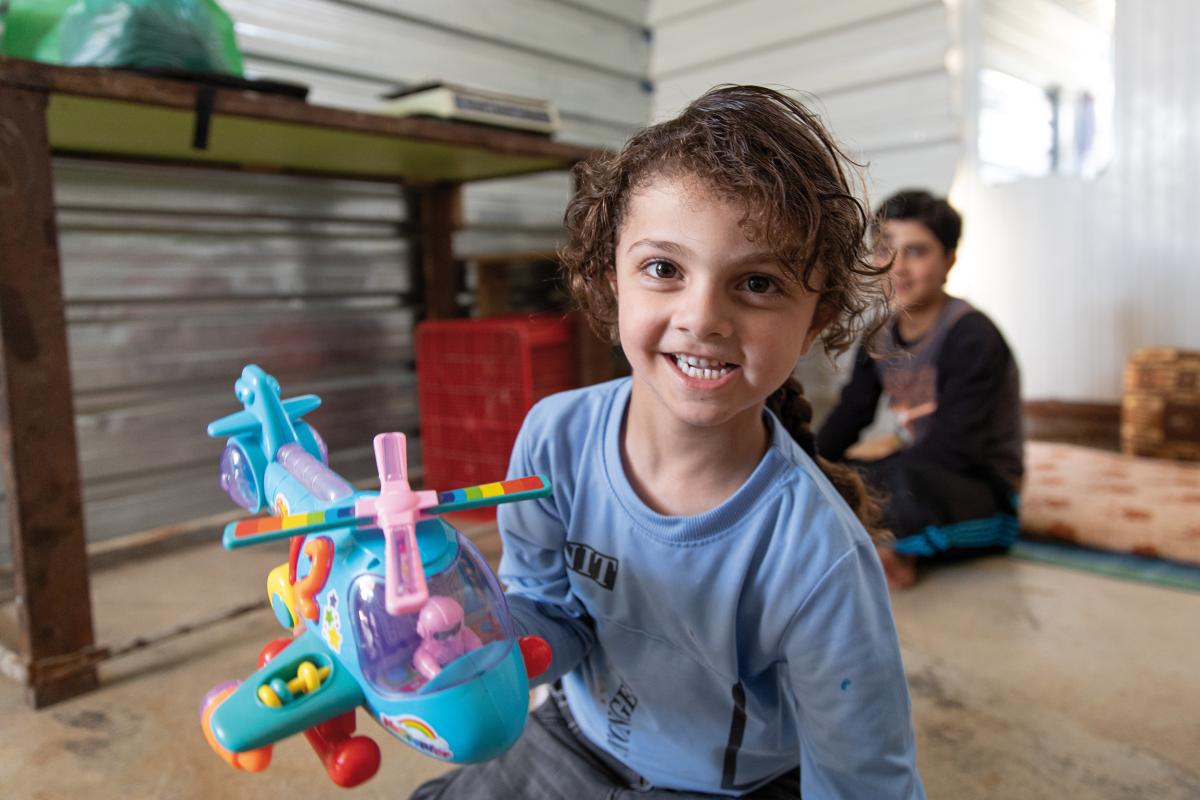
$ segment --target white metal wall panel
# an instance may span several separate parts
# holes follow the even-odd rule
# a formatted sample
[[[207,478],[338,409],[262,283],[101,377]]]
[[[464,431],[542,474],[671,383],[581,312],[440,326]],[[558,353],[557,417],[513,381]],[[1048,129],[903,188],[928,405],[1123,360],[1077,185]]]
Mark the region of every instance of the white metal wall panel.
[[[725,0],[649,0],[647,15],[647,21],[649,25],[656,26],[669,21],[673,21],[680,17],[698,13],[727,1]]]
[[[939,143],[864,153],[859,158],[859,163],[866,163],[866,172],[869,177],[869,199],[872,206],[876,205],[890,194],[905,188],[950,187],[954,179],[962,146],[958,139]]]
[[[1200,76],[1197,69],[1195,44],[1200,38],[1200,6],[1188,0],[1159,0],[1134,4],[1117,3],[1117,100],[1119,155],[1114,176],[1119,185],[1119,213],[1124,222],[1118,259],[1109,273],[1124,275],[1118,291],[1136,288],[1141,302],[1136,331],[1128,346],[1172,345],[1200,349],[1200,269],[1197,265],[1195,233],[1200,213]]]
[[[727,0],[649,0],[649,5],[647,9],[647,21],[652,28],[666,22],[677,22],[678,18],[701,12],[711,7],[720,5]]]
[[[951,81],[943,70],[920,75],[880,82],[850,90],[818,96],[812,105],[823,117],[840,141],[870,157],[872,153],[919,147],[959,141],[960,129],[958,118],[950,109]],[[933,187],[945,193],[949,186]]]
[[[984,3],[982,64],[986,67],[997,69],[1020,78],[1041,84],[1049,79],[1060,85],[1087,85],[1096,63],[1108,49],[1108,38],[1095,22],[1051,0],[990,0]]]
[[[921,185],[947,193],[961,150],[961,116],[953,103],[955,80],[946,69],[946,56],[952,40],[942,0],[855,0],[837,4],[775,0],[742,0],[723,3],[654,3],[651,12],[655,44],[651,59],[655,87],[654,118],[666,119],[709,88],[720,83],[753,83],[795,90],[822,117],[853,156],[872,165],[867,172],[872,198],[903,185]]]
[[[873,85],[882,80],[893,81],[900,77],[943,71],[948,41],[942,2],[931,2],[885,18],[870,20],[848,29],[839,29],[811,39],[800,46],[789,44],[751,49],[734,58],[668,75],[657,75],[655,82],[655,112],[660,119],[671,116],[709,88],[720,83],[735,83],[781,85],[827,98],[831,93]]]
[[[1190,0],[1144,0],[1115,6],[1116,150],[1112,165],[1095,182],[1064,178],[1033,180],[995,187],[971,186],[963,195],[968,204],[963,253],[952,285],[994,314],[1017,351],[1022,365],[1026,397],[1110,401],[1120,399],[1122,366],[1135,348],[1155,345],[1200,348],[1196,308],[1200,290],[1193,231],[1200,209],[1200,81],[1197,76],[1194,43],[1200,36],[1200,6]]]
[[[580,13],[581,9],[551,0],[490,0],[482,3],[475,0],[356,0],[355,5],[380,12],[387,17],[412,20],[430,26],[440,27],[457,36],[469,35],[506,46],[554,56],[565,61],[576,62],[607,72],[614,72],[642,80],[648,69],[648,54],[641,19],[630,20],[600,12],[600,4],[591,5],[590,10],[598,13]]]
[[[647,21],[647,8],[648,0],[562,0],[563,4],[579,7],[600,15],[607,16],[644,29]]]
[[[739,0],[704,7],[702,11],[662,21],[654,29],[655,46],[651,58],[651,75],[664,78],[715,62],[732,60],[745,54],[772,47],[794,46],[798,49],[808,40],[844,29],[851,29],[881,18],[930,4],[932,0],[843,0],[834,4],[823,0]],[[847,64],[859,54],[845,53]]]

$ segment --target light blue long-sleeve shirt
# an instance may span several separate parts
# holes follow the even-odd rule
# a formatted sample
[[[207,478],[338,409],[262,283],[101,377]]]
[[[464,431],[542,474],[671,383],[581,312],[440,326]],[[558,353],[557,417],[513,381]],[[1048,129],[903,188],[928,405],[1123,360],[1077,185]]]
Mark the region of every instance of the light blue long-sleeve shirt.
[[[518,629],[547,639],[555,655],[544,682],[562,678],[566,699],[585,736],[658,787],[733,795],[745,793],[800,765],[803,798],[920,799],[925,795],[916,767],[910,703],[884,576],[867,533],[819,469],[768,411],[770,447],[746,483],[720,506],[697,516],[662,516],[646,506],[632,489],[621,463],[620,431],[632,384],[626,379],[548,397],[529,412],[514,449],[509,475],[546,474],[554,485],[550,497],[501,507],[499,520],[504,546],[500,572]]]

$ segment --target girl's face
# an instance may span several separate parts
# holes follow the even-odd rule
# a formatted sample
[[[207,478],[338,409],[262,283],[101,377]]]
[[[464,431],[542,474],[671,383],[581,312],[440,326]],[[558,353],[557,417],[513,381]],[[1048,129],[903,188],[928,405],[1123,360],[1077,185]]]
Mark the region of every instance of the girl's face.
[[[745,209],[718,196],[694,178],[658,178],[631,196],[625,221],[617,240],[615,268],[619,337],[636,379],[634,401],[651,404],[645,409],[656,415],[661,411],[691,427],[716,427],[732,421],[757,422],[764,400],[787,379],[800,356],[807,352],[822,326],[813,324],[819,298],[790,279],[766,247],[748,240],[739,225]],[[638,383],[650,390],[638,393]]]

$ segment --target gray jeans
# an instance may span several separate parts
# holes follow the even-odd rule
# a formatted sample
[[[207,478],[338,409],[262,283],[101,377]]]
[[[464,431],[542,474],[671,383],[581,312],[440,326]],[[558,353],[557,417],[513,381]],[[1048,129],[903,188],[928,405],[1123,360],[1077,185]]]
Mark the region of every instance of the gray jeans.
[[[556,692],[531,714],[521,738],[506,754],[492,761],[460,768],[424,784],[412,794],[410,800],[615,800],[619,798],[645,798],[651,800],[688,800],[717,796],[655,788],[635,772],[589,742],[579,731],[563,698]],[[800,797],[798,768],[745,796],[757,800],[795,800]]]

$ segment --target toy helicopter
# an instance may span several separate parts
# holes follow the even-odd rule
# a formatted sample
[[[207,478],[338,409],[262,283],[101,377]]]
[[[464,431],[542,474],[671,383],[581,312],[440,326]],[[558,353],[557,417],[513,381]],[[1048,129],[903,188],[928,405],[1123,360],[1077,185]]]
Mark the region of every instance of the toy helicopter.
[[[275,514],[228,524],[223,533],[223,545],[230,549],[290,538],[289,560],[268,575],[268,596],[279,623],[294,635],[268,643],[259,655],[259,670],[244,682],[223,683],[209,692],[201,706],[201,725],[211,747],[233,766],[254,772],[269,766],[272,743],[302,730],[337,785],[354,786],[374,776],[380,762],[380,750],[371,738],[355,735],[355,710],[361,705],[390,733],[425,754],[458,764],[496,758],[514,743],[523,729],[528,701],[528,681],[549,667],[550,647],[539,637],[517,637],[499,584],[474,544],[437,515],[548,495],[548,480],[535,476],[446,492],[414,491],[409,487],[404,434],[386,433],[375,436],[374,445],[381,491],[359,492],[327,466],[327,448],[315,429],[299,418],[321,404],[313,394],[281,400],[279,383],[256,365],[248,365],[234,387],[245,409],[209,424],[208,435],[229,438],[220,460],[220,484],[235,502],[252,513],[271,507]]]

